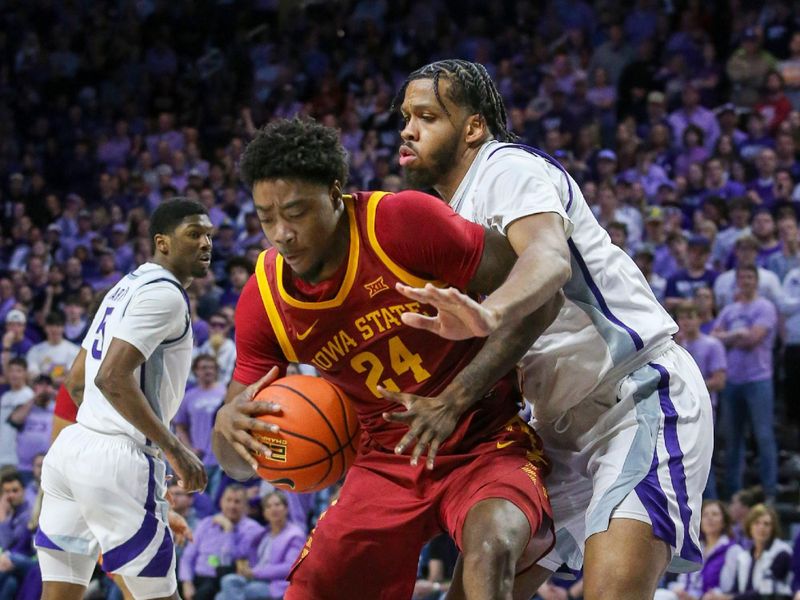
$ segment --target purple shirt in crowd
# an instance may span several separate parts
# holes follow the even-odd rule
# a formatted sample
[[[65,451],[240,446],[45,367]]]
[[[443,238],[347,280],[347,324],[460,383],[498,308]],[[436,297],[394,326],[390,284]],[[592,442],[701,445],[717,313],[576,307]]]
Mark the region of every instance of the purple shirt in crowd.
[[[727,369],[727,360],[724,346],[720,340],[705,334],[701,333],[696,340],[683,340],[682,345],[692,356],[697,364],[705,380],[718,371]],[[712,406],[717,406],[717,392],[710,392]]]
[[[46,453],[50,445],[54,405],[52,401],[47,407],[43,408],[34,404],[17,436],[17,444],[18,466],[20,470],[32,471],[32,462],[36,455]]]
[[[717,326],[726,331],[731,331],[742,328],[749,328],[757,325],[767,328],[768,332],[757,346],[751,349],[740,348],[729,346],[727,350],[728,368],[728,382],[735,384],[739,384],[757,381],[770,380],[773,375],[772,349],[774,344],[777,320],[777,312],[773,304],[764,298],[758,297],[750,303],[736,302],[725,307],[720,314],[717,320]]]
[[[254,539],[247,555],[248,561],[251,567],[254,579],[265,581],[270,584],[270,595],[275,598],[283,598],[289,583],[286,579],[292,566],[299,555],[304,545],[306,536],[303,530],[293,523],[287,522],[285,526],[277,535],[273,535],[269,526],[265,527],[259,535]]]
[[[684,268],[668,279],[665,293],[665,297],[693,298],[696,289],[705,287],[712,289],[718,274],[714,271],[707,269],[700,276],[696,277],[689,274]]]
[[[211,435],[217,410],[223,401],[226,389],[222,383],[218,383],[210,388],[204,389],[199,386],[193,388],[186,393],[179,409],[173,420],[173,424],[180,424],[188,427],[190,439],[194,447],[202,451],[202,458],[205,466],[216,466],[218,463],[211,449]]]
[[[227,533],[217,524],[213,522],[213,516],[204,519],[200,522],[194,532],[194,541],[187,545],[180,560],[179,569],[179,581],[192,581],[195,576],[216,577],[218,566],[230,566],[236,560],[247,556],[254,538],[258,536],[263,530],[262,526],[256,521],[244,516],[235,526],[233,531]]]
[[[27,528],[31,517],[31,505],[24,501],[22,502],[5,521],[0,521],[0,546],[3,550],[23,554],[30,557],[33,553],[31,544],[32,538],[32,532]]]

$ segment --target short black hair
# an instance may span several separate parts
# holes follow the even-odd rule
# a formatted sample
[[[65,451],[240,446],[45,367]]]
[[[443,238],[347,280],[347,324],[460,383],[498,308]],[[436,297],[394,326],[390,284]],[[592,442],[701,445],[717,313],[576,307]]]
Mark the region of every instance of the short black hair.
[[[22,487],[24,487],[24,483],[21,475],[18,471],[14,470],[4,474],[0,479],[0,488],[7,483],[18,481]]]
[[[151,240],[158,234],[166,235],[172,233],[175,229],[186,217],[196,215],[208,215],[207,209],[199,202],[182,197],[178,197],[161,203],[152,214],[150,220],[149,233]]]
[[[28,366],[27,360],[24,357],[18,356],[11,358],[8,362],[8,366],[10,367],[15,365],[27,370]]]
[[[233,268],[240,267],[244,269],[251,275],[254,273],[254,265],[250,260],[243,256],[232,256],[227,262],[225,268],[226,273],[230,276],[230,274]]]
[[[456,104],[482,116],[493,137],[502,142],[513,142],[519,138],[508,129],[506,112],[501,95],[485,67],[479,63],[460,59],[447,59],[430,63],[411,73],[401,87],[392,104],[392,110],[398,110],[404,99],[406,90],[411,81],[422,79],[432,79],[435,97],[447,114],[447,110],[441,99],[439,89],[439,81],[442,76],[451,83],[447,96]]]
[[[65,326],[65,318],[62,312],[57,310],[55,310],[48,313],[45,318],[45,325]]]
[[[348,161],[347,154],[340,142],[338,133],[335,129],[324,126],[310,119],[295,118],[291,120],[281,119],[271,123],[260,130],[244,150],[240,163],[240,175],[248,187],[252,188],[259,181],[282,178],[308,181],[328,186],[338,180],[343,189],[346,183],[348,172]]]

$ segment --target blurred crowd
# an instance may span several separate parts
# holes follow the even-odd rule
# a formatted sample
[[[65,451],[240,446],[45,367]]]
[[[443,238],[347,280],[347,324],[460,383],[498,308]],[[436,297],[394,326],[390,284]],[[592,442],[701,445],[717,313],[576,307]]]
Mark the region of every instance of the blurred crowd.
[[[401,127],[391,100],[407,74],[427,62],[454,56],[482,62],[493,76],[508,108],[511,130],[560,161],[581,186],[598,220],[613,242],[632,255],[658,297],[680,324],[679,341],[696,357],[718,410],[716,463],[706,497],[734,498],[755,483],[765,504],[750,525],[738,514],[738,538],[726,527],[726,504],[709,504],[724,515],[705,529],[707,557],[724,554],[715,593],[734,592],[739,584],[730,567],[757,546],[762,557],[786,524],[796,517],[797,477],[800,474],[800,11],[793,0],[360,0],[290,2],[281,0],[194,2],[189,0],[8,0],[0,12],[0,600],[23,594],[32,570],[31,526],[42,456],[49,446],[53,398],[76,353],[98,297],[128,271],[149,257],[148,215],[163,200],[182,194],[206,204],[215,227],[212,272],[189,289],[196,345],[193,376],[175,426],[178,435],[203,458],[211,476],[209,493],[190,499],[174,490],[173,499],[196,529],[179,562],[184,598],[281,598],[281,583],[308,530],[334,492],[305,498],[275,494],[257,482],[246,489],[230,487],[210,450],[210,430],[235,362],[233,308],[265,242],[236,164],[249,138],[262,123],[280,117],[309,116],[340,130],[351,164],[349,189],[399,190],[404,185],[395,156]],[[445,539],[423,552],[417,598],[437,597],[445,592],[454,552]],[[678,599],[707,597],[710,589],[692,578],[670,583]],[[542,588],[542,599],[578,597],[580,584]],[[771,534],[758,542],[753,527],[767,520]]]

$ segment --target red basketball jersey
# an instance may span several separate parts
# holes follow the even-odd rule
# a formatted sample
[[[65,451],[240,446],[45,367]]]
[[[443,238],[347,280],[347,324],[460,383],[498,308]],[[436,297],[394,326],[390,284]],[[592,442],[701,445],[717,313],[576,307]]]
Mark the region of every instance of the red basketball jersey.
[[[345,205],[350,225],[349,254],[342,284],[333,298],[317,302],[303,301],[291,295],[290,270],[274,248],[264,251],[257,262],[255,275],[265,311],[287,361],[313,364],[323,376],[342,388],[352,399],[364,429],[377,444],[391,450],[408,429],[403,425],[386,423],[381,413],[404,409],[400,406],[381,397],[376,386],[426,396],[436,396],[475,355],[484,343],[483,339],[450,341],[428,332],[405,326],[399,316],[408,310],[433,315],[436,309],[410,300],[394,289],[399,281],[412,286],[424,286],[429,280],[396,264],[383,249],[376,233],[375,216],[379,204],[387,194],[383,191],[345,196]],[[518,410],[521,397],[517,389],[515,372],[511,371],[481,400],[465,414],[441,451],[445,453],[472,446],[477,440],[503,427]]]

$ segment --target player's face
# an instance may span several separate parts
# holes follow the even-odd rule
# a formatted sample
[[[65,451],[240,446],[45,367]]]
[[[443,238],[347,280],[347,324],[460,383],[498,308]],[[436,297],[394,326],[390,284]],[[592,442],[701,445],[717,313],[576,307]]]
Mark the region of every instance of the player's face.
[[[346,220],[342,219],[344,208],[338,181],[331,186],[295,179],[270,179],[257,182],[253,188],[254,205],[264,234],[295,274],[308,281],[320,281],[332,275],[341,263],[347,249],[348,237],[339,230]]]
[[[185,218],[176,228],[170,236],[170,251],[173,256],[174,265],[182,277],[204,277],[208,272],[210,265],[211,257],[213,226],[207,215],[192,215]]]
[[[447,113],[437,98],[432,79],[420,79],[409,82],[400,110],[405,123],[401,133],[403,142],[399,151],[399,163],[404,170],[407,181],[410,186],[421,189],[433,187],[455,168],[459,155],[460,142],[465,132],[465,125],[470,115],[466,114],[466,110],[452,102],[447,93],[450,83],[444,79],[439,80],[439,97],[446,107]]]

